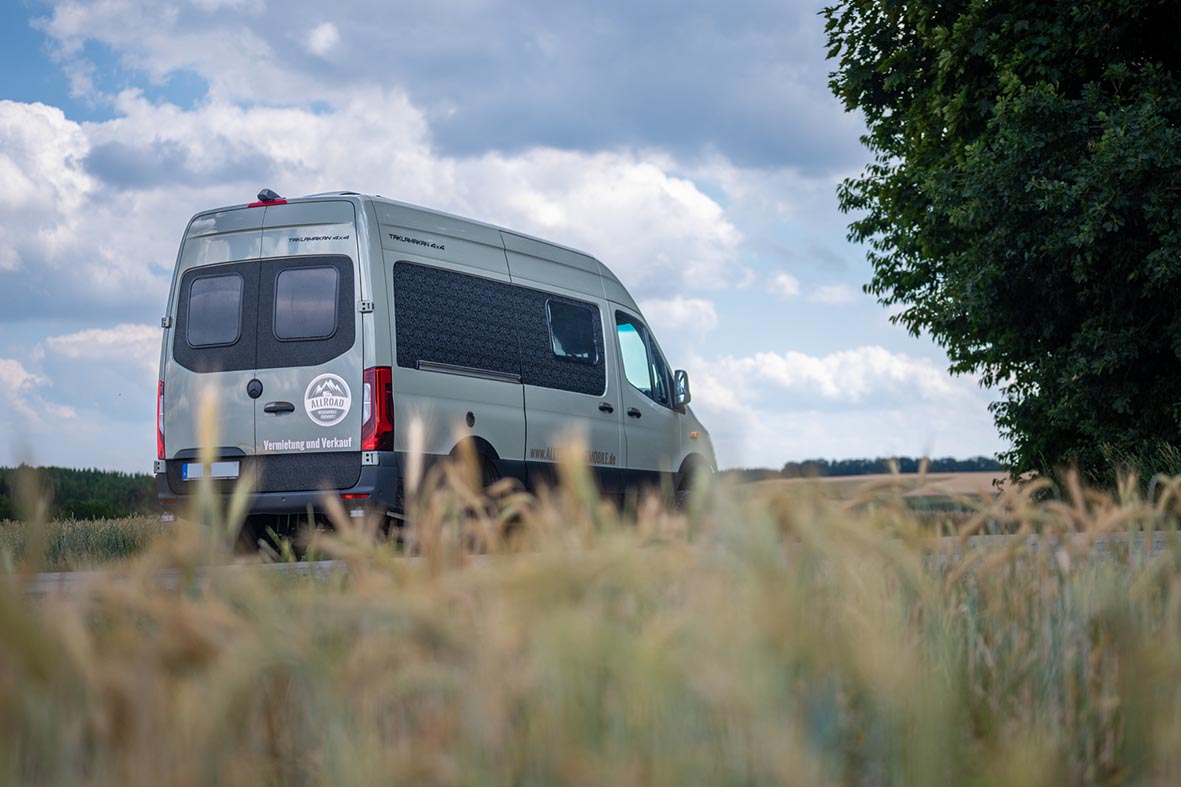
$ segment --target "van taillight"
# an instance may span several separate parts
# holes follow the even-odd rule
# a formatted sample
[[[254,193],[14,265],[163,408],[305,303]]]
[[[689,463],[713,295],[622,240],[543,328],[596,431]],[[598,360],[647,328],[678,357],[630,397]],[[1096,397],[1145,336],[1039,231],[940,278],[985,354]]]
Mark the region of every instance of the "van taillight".
[[[161,460],[165,460],[164,435],[164,381],[158,381],[157,416],[157,459]]]
[[[362,414],[363,418],[361,450],[366,451],[392,450],[394,422],[392,378],[392,369],[388,367],[376,367],[365,370],[363,378],[363,393]]]

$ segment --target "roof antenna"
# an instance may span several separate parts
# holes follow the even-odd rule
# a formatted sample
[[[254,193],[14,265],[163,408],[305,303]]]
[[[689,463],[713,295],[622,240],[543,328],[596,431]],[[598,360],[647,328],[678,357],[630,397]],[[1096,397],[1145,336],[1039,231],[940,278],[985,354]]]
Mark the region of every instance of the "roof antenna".
[[[268,188],[264,188],[258,193],[257,198],[259,202],[274,202],[283,199],[282,197],[272,190]]]

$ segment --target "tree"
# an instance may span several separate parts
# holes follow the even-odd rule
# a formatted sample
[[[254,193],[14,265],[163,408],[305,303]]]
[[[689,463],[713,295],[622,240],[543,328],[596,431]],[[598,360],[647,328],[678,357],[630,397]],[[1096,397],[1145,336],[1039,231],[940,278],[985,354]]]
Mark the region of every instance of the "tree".
[[[1181,443],[1181,43],[1176,0],[907,0],[847,0],[824,10],[830,56],[837,64],[829,85],[849,110],[862,111],[869,129],[862,139],[874,156],[866,171],[839,187],[840,208],[851,215],[850,240],[867,243],[874,276],[866,287],[882,304],[902,307],[895,320],[915,335],[927,331],[947,350],[953,373],[973,373],[1004,394],[992,410],[998,426],[1014,447],[1002,457],[1012,471],[1048,471],[1075,464],[1099,481],[1113,458],[1140,458]]]

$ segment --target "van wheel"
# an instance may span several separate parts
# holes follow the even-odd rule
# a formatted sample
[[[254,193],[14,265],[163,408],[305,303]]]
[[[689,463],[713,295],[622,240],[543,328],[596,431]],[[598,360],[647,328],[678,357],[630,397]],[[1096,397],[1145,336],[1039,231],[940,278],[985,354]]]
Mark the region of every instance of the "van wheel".
[[[693,493],[697,486],[707,482],[710,471],[699,466],[690,466],[684,473],[674,494],[674,506],[676,511],[683,511],[687,509]]]
[[[501,475],[492,461],[486,457],[481,457],[481,480],[483,489],[486,493],[489,488],[501,479]]]

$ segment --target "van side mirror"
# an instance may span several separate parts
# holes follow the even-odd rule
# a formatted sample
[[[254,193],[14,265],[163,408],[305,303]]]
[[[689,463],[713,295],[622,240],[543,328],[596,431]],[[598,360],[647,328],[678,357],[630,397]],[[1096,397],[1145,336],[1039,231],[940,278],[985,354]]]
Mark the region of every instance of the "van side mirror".
[[[675,405],[678,407],[683,407],[690,403],[692,397],[688,375],[685,370],[676,370],[674,374],[675,380]]]

